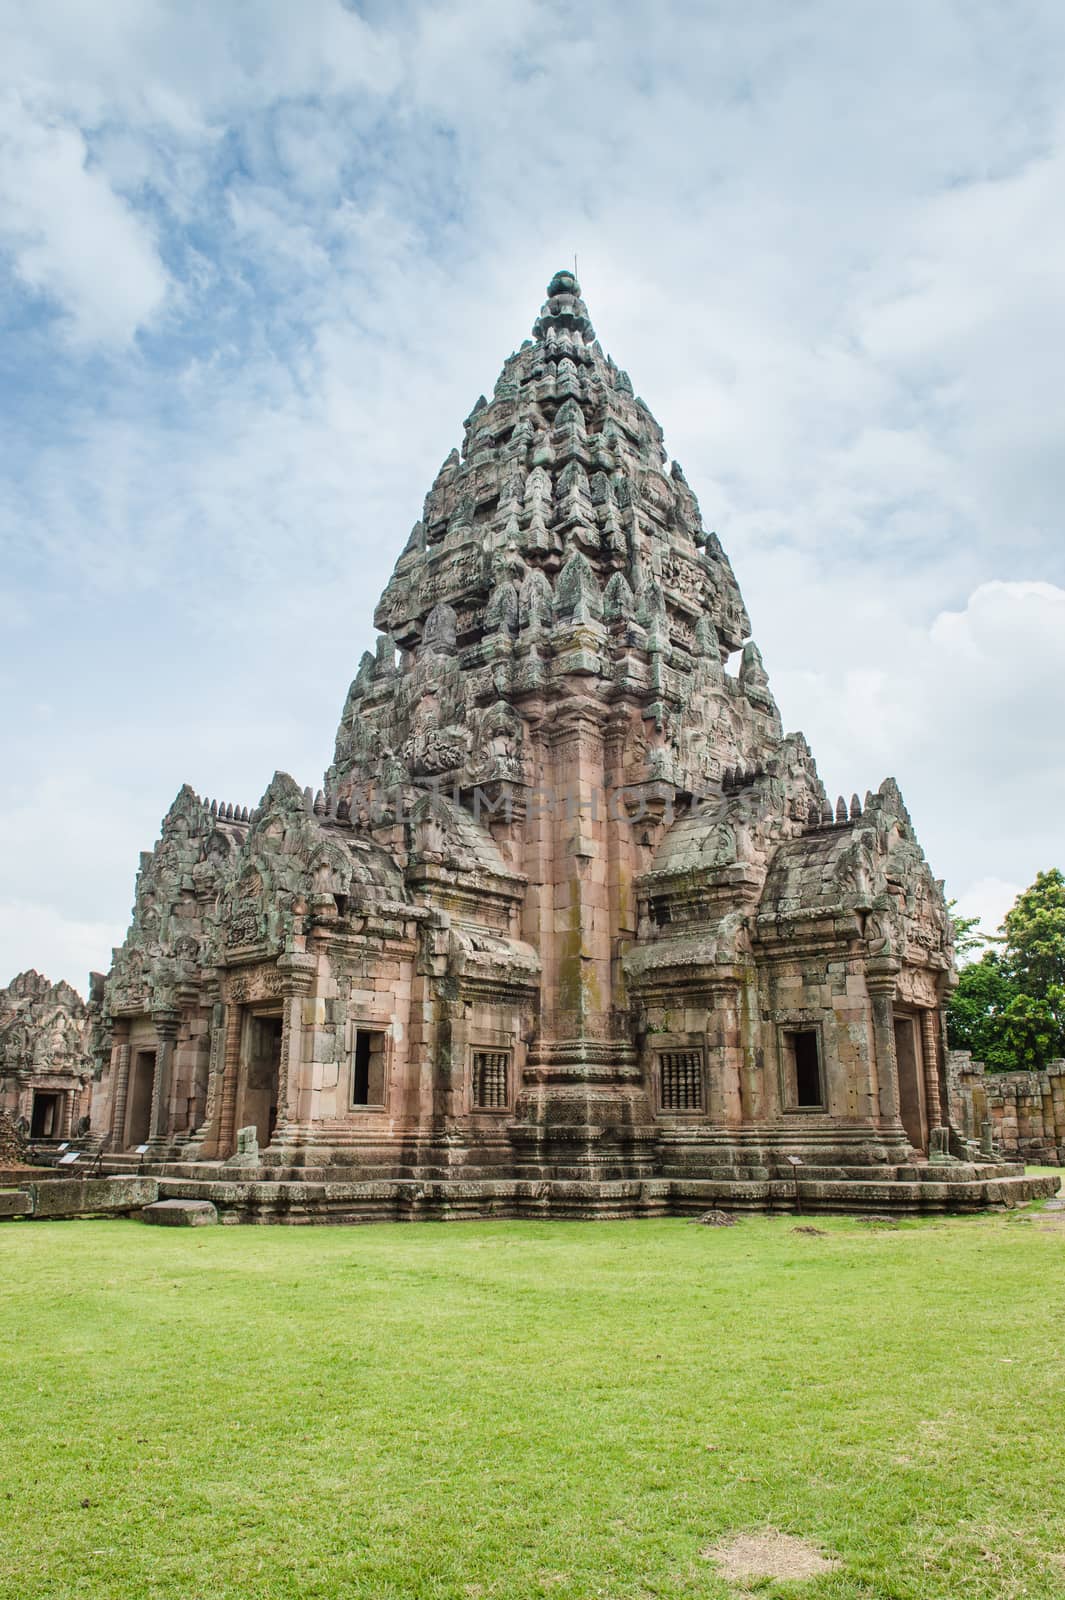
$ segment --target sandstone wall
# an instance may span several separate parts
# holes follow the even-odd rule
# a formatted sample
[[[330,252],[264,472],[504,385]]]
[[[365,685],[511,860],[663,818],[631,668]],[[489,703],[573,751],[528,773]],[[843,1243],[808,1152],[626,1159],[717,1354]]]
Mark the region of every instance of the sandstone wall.
[[[951,1052],[948,1063],[952,1124],[970,1138],[979,1138],[981,1122],[991,1121],[995,1143],[1006,1153],[1037,1163],[1065,1165],[1065,1061],[1054,1062],[1041,1072],[988,1072],[983,1063],[973,1061],[969,1052]]]

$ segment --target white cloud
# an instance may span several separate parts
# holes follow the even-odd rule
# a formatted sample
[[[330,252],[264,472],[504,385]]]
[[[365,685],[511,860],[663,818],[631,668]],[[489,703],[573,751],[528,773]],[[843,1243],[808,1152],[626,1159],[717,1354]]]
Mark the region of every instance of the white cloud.
[[[66,331],[21,332],[0,510],[17,637],[1,667],[11,762],[28,795],[0,800],[0,890],[48,910],[16,964],[66,959],[62,915],[110,926],[127,914],[136,859],[181,780],[252,803],[277,763],[316,782],[348,679],[372,634],[371,607],[472,402],[527,332],[549,274],[576,251],[596,327],[654,410],[732,557],[788,723],[806,726],[828,781],[850,793],[898,772],[932,863],[963,894],[992,878],[1023,885],[1060,852],[1061,759],[1056,729],[1065,486],[1062,304],[1065,12],[1048,2],[1025,10],[916,3],[860,14],[842,0],[766,13],[722,5],[466,0],[386,7],[267,0],[257,8],[26,0],[7,29],[0,129],[19,156],[0,160],[11,198],[0,233],[20,277],[64,309]],[[25,838],[48,870],[25,876]]]
[[[957,897],[956,914],[963,917],[977,917],[979,921],[978,931],[986,935],[993,935],[1001,925],[1006,914],[1019,894],[1026,885],[1007,881],[996,877],[987,877],[970,884],[963,894]]]
[[[111,949],[125,937],[125,923],[77,921],[56,910],[31,902],[0,899],[0,970],[6,983],[19,972],[34,967],[55,982],[66,980],[87,999],[89,971],[105,970]]]
[[[115,194],[104,175],[88,167],[85,141],[78,128],[37,117],[19,98],[11,95],[0,101],[0,242],[6,243],[19,278],[31,289],[51,297],[68,316],[71,336],[81,342],[126,343],[158,314],[165,300],[169,281],[155,246],[150,225]]]
[[[1002,882],[1015,893],[1041,869],[1062,863],[1061,817],[1065,812],[1065,749],[1060,730],[1060,686],[1065,676],[1065,590],[1047,582],[996,580],[977,587],[960,610],[943,611],[927,625],[895,611],[891,588],[838,624],[847,641],[837,675],[816,671],[782,674],[777,685],[788,718],[797,710],[829,784],[845,789],[873,787],[889,772],[899,778],[933,868],[947,877],[949,891],[968,904],[971,896],[991,915],[999,906],[999,890],[979,887]],[[838,592],[823,599],[823,610],[840,603]]]

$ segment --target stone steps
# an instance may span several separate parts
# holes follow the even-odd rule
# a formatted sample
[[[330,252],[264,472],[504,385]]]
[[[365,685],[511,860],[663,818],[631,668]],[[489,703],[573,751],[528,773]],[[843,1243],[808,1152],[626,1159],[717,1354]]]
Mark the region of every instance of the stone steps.
[[[945,1181],[916,1174],[909,1179],[802,1179],[797,1197],[793,1179],[733,1180],[634,1179],[615,1182],[382,1180],[349,1182],[265,1181],[238,1175],[210,1179],[168,1176],[159,1178],[160,1197],[212,1201],[222,1222],[344,1222],[501,1217],[616,1218],[648,1216],[694,1216],[710,1208],[757,1211],[913,1214],[976,1211],[1055,1195],[1059,1180],[1053,1176],[1029,1176],[992,1167],[988,1176],[967,1176]]]
[[[106,1160],[107,1171],[145,1174],[196,1181],[319,1184],[354,1184],[371,1182],[474,1183],[587,1181],[587,1174],[543,1173],[529,1172],[519,1179],[474,1162],[448,1167],[427,1163],[378,1167],[338,1161],[327,1164],[283,1165],[263,1161],[246,1165],[224,1162],[128,1162],[128,1158],[118,1157]],[[1024,1165],[1010,1162],[933,1164],[918,1162],[900,1166],[782,1165],[733,1164],[701,1165],[697,1171],[685,1171],[683,1167],[657,1174],[654,1179],[631,1172],[623,1178],[601,1178],[595,1181],[692,1183],[706,1181],[723,1183],[770,1182],[806,1185],[819,1182],[894,1183],[931,1182],[952,1184],[1024,1175]]]

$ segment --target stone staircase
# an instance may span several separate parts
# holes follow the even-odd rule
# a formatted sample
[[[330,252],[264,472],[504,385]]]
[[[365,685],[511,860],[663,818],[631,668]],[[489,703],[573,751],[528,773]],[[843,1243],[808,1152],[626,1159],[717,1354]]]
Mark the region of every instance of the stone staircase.
[[[225,1164],[163,1164],[142,1170],[156,1178],[162,1198],[211,1201],[223,1222],[359,1222],[490,1217],[617,1218],[651,1216],[695,1216],[710,1208],[791,1213],[885,1213],[897,1215],[979,1211],[1054,1196],[1060,1184],[1056,1175],[1026,1175],[1023,1166],[995,1161],[986,1164],[918,1165],[879,1169],[803,1169],[800,1176],[771,1172],[692,1179],[674,1178],[568,1181],[555,1178],[501,1179],[462,1177],[367,1177],[365,1171],[315,1168],[288,1171],[266,1168],[226,1168]]]

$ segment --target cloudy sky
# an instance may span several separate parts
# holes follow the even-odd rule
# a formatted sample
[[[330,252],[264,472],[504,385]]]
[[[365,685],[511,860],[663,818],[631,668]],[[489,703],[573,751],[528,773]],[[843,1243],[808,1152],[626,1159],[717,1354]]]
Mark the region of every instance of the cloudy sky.
[[[651,406],[733,560],[787,725],[807,731],[830,789],[849,792],[898,776],[931,862],[952,893],[995,925],[1016,889],[1063,858],[1065,619],[1065,8],[1056,0],[747,0],[365,0],[232,0],[8,0],[0,16],[0,543],[0,726],[0,981],[29,964],[84,986],[125,930],[137,861],[179,785],[253,805],[277,766],[319,784],[348,682],[373,636],[371,610],[463,417],[528,331],[550,273],[574,257],[600,338]]]

